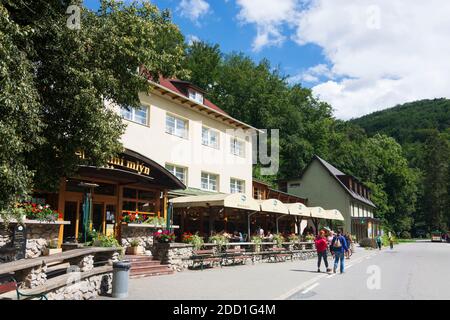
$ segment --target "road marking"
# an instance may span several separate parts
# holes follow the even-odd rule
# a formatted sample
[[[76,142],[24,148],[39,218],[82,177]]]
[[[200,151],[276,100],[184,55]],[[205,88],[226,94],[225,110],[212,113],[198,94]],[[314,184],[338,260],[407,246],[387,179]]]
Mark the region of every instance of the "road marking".
[[[353,265],[354,264],[346,266],[346,269],[348,269],[352,267]]]
[[[316,283],[312,285],[303,291],[302,290],[302,294],[306,294],[307,293],[318,286],[319,284],[320,283]]]
[[[310,285],[316,282],[322,278],[326,276],[326,274],[322,274],[322,275],[317,276],[303,283],[284,294],[283,294],[273,300],[286,300],[292,296],[296,294]]]
[[[322,278],[326,277],[328,279],[333,277],[337,275],[338,274],[321,274],[303,283],[287,292],[287,293],[283,294],[273,300],[286,300],[293,296],[302,290],[311,290],[313,286],[316,282]],[[358,263],[364,262],[362,261],[369,258],[367,257],[369,256],[364,256],[356,259],[352,259],[352,264],[346,267],[348,268]],[[376,255],[379,253],[373,253],[370,255]],[[308,289],[308,286],[312,286],[310,287]]]

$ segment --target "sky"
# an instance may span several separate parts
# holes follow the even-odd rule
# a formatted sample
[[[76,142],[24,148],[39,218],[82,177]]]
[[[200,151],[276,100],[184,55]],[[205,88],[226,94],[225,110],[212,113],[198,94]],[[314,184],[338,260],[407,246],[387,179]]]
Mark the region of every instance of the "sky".
[[[161,9],[170,9],[173,15],[173,21],[178,25],[188,41],[200,40],[219,44],[223,53],[243,52],[257,61],[267,57],[273,66],[278,66],[292,84],[299,83],[311,89],[316,97],[331,104],[337,118],[347,120],[403,103],[417,100],[450,97],[450,1],[446,0],[236,0],[151,0]],[[87,7],[96,8],[99,0],[84,0]]]

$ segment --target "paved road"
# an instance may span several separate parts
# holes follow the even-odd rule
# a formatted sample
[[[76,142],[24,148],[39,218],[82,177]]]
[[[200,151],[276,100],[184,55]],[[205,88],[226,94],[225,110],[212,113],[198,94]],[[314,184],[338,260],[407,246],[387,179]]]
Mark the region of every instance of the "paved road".
[[[297,300],[320,299],[334,299],[337,295],[342,298],[354,300],[362,299],[369,300],[385,299],[392,300],[411,300],[424,299],[428,300],[445,299],[450,299],[450,245],[445,243],[418,242],[414,243],[397,245],[393,250],[386,249],[373,256],[348,263],[350,267],[343,275],[338,274],[320,279],[311,283],[309,287],[292,295],[289,299]]]
[[[450,299],[449,285],[450,281],[450,244],[424,243],[403,244],[396,246],[394,250],[385,249],[381,251],[358,249],[351,259],[346,261],[348,268],[344,274],[329,275],[316,273],[316,261],[312,260],[281,263],[268,263],[253,265],[228,267],[198,271],[187,271],[173,275],[130,280],[130,299],[169,300],[173,299],[182,300],[190,299],[199,300],[205,299],[224,300],[234,299],[238,300],[305,299],[372,299]],[[372,289],[368,289],[367,280]]]

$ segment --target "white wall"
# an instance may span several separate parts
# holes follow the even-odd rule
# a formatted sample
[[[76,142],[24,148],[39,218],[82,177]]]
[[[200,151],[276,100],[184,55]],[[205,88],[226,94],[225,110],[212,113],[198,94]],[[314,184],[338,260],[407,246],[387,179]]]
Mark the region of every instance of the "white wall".
[[[149,107],[149,121],[147,126],[124,120],[127,124],[127,129],[121,140],[125,147],[137,152],[151,159],[164,166],[168,163],[187,168],[187,187],[201,189],[201,172],[203,171],[219,175],[219,192],[230,193],[230,178],[245,180],[245,194],[252,195],[252,140],[250,134],[242,131],[234,132],[234,127],[213,118],[155,94],[140,94],[141,103]],[[187,140],[165,133],[166,113],[187,119],[189,124],[189,136]],[[202,124],[220,131],[220,144],[219,149],[203,146],[201,138],[202,130]],[[245,158],[230,154],[230,138],[234,135],[245,141]],[[231,133],[226,130],[233,130]],[[114,108],[119,111],[118,107]]]

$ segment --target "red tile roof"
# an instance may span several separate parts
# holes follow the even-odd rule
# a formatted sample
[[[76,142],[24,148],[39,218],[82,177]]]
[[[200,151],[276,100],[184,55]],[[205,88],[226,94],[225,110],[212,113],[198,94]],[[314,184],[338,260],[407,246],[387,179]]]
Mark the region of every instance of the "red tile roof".
[[[160,76],[159,83],[160,85],[168,89],[186,97],[187,97],[185,93],[179,90],[173,83],[175,81],[180,81],[177,79],[169,79],[161,77]],[[225,115],[229,115],[227,113],[209,100],[205,98],[204,99],[204,105],[216,111]]]

